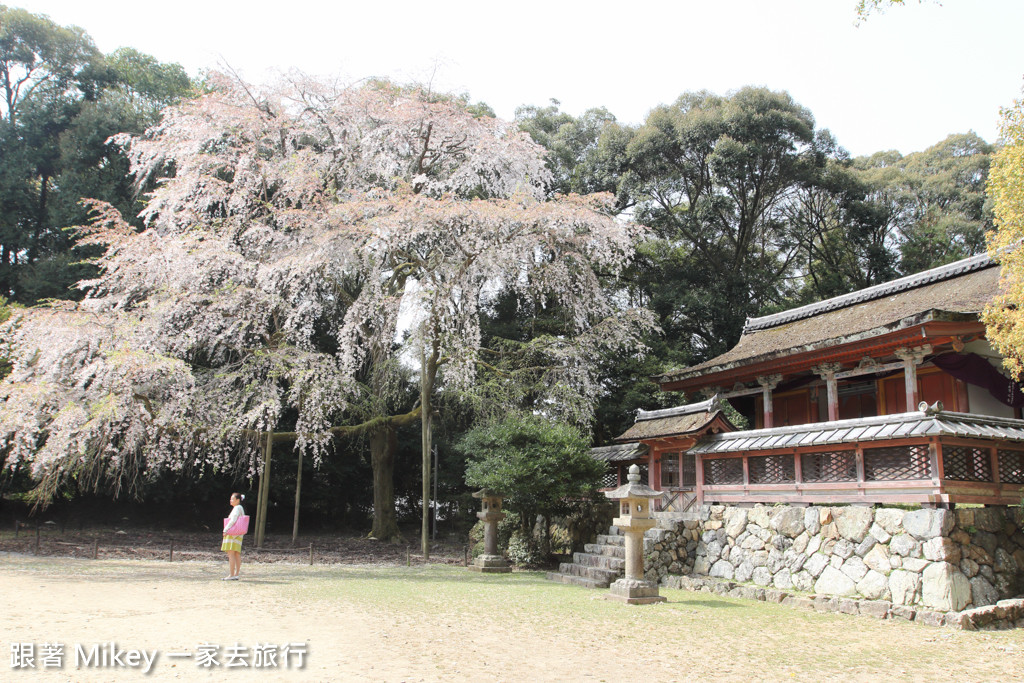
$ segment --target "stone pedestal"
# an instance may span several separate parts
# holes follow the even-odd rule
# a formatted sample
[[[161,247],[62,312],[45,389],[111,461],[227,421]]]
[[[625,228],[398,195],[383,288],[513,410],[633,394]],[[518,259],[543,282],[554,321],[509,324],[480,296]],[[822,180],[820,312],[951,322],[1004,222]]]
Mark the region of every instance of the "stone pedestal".
[[[474,559],[473,564],[468,566],[468,570],[485,573],[509,573],[511,569],[503,556],[499,553],[497,540],[498,536],[497,527],[498,522],[506,517],[501,511],[502,496],[489,493],[484,489],[473,494],[474,497],[481,499],[482,510],[476,514],[479,519],[484,522],[484,540],[485,552]]]
[[[613,491],[606,493],[607,498],[620,501],[620,516],[614,519],[613,523],[625,536],[625,578],[618,580],[612,584],[607,598],[617,600],[631,604],[649,604],[666,601],[666,598],[659,596],[657,583],[645,580],[644,575],[643,546],[644,532],[656,525],[656,520],[651,517],[651,507],[655,498],[660,498],[663,494],[639,483],[639,468],[634,464],[629,471],[627,484]]]

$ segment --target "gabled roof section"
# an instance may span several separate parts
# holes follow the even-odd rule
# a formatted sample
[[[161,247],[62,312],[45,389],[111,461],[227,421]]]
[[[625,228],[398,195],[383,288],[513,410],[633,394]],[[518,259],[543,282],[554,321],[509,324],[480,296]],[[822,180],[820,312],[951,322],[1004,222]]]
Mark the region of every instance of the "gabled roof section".
[[[641,443],[625,443],[615,445],[592,448],[590,452],[591,456],[600,461],[611,462],[616,462],[636,460],[640,459],[646,456],[648,452],[648,445]]]
[[[981,255],[855,292],[773,315],[748,320],[741,338],[735,347],[720,356],[692,367],[669,372],[659,378],[662,385],[683,382],[804,353],[833,348],[878,337],[932,322],[956,322],[975,323],[980,312],[999,291],[999,267],[986,255]]]
[[[979,438],[1024,443],[1024,420],[1002,418],[973,414],[942,411],[931,408],[927,410],[898,414],[774,428],[723,433],[704,436],[688,453],[708,455],[814,446],[826,446],[917,437],[941,436]]]
[[[706,401],[671,408],[652,411],[637,410],[636,422],[621,435],[613,439],[618,442],[633,442],[646,439],[664,438],[678,436],[698,435],[709,429],[716,427],[722,430],[731,430],[736,429],[722,413],[720,401],[717,396]]]
[[[959,277],[965,274],[992,267],[995,263],[985,253],[949,264],[853,292],[797,308],[762,317],[746,319],[743,334],[749,333],[816,316],[826,312],[885,297],[926,285]]]

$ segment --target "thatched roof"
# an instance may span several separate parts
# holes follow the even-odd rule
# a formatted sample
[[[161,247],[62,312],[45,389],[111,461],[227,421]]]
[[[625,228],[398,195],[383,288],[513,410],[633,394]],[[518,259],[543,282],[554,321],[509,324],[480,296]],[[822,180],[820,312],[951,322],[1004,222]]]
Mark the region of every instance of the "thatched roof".
[[[639,410],[634,425],[613,440],[620,442],[632,442],[642,440],[677,436],[696,435],[711,427],[712,423],[719,419],[720,426],[726,429],[735,429],[722,414],[720,401],[716,397],[703,402],[654,411]]]
[[[598,460],[608,462],[616,462],[638,460],[647,456],[648,448],[646,444],[640,443],[626,443],[592,448],[590,452],[591,456]]]
[[[740,341],[728,352],[696,366],[666,373],[658,379],[663,383],[670,383],[725,371],[798,353],[833,347],[933,321],[974,321],[984,307],[998,292],[999,268],[986,256],[978,256],[870,288],[781,313],[748,320]]]

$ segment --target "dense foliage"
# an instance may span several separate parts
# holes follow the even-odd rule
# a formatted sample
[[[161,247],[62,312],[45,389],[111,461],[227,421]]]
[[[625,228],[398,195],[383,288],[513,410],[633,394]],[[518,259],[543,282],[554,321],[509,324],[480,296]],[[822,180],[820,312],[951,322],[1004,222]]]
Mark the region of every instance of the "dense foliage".
[[[63,299],[37,311],[1,306],[3,329],[3,406],[0,410],[0,486],[35,484],[40,500],[95,489],[139,494],[212,474],[217,483],[256,476],[268,433],[275,458],[274,498],[297,489],[301,471],[352,492],[349,514],[373,508],[375,537],[397,537],[397,518],[428,496],[419,467],[434,442],[440,451],[441,488],[459,500],[469,450],[453,448],[463,432],[520,410],[574,423],[599,444],[622,432],[637,409],[677,404],[681,397],[660,394],[650,376],[712,357],[735,344],[745,319],[867,286],[980,252],[992,223],[986,181],[1000,219],[996,250],[1020,240],[1015,194],[1020,167],[1020,104],[1008,111],[991,181],[993,147],[973,133],[952,135],[924,151],[903,155],[890,150],[855,159],[788,93],[752,87],[729,93],[688,92],[629,126],[601,107],[573,117],[557,104],[520,107],[514,123],[499,121],[485,104],[374,80],[352,88],[296,77],[263,89],[212,73],[200,87],[180,68],[127,48],[103,56],[84,31],[0,5],[0,299],[24,305]],[[1022,346],[1012,305],[991,311],[992,328],[1005,332],[1008,356]],[[507,423],[538,439],[543,420],[517,417]],[[314,484],[310,504],[339,516],[340,509]],[[861,16],[898,2],[861,2]],[[523,503],[524,520],[540,512],[539,503]]]
[[[589,455],[589,440],[576,429],[564,423],[533,415],[513,415],[494,423],[479,425],[465,434],[455,447],[467,457],[466,484],[505,496],[505,508],[516,513],[520,528],[520,538],[528,544],[539,544],[542,548],[547,542],[552,518],[568,515],[595,494],[606,466]],[[539,516],[544,520],[539,537],[532,532]]]

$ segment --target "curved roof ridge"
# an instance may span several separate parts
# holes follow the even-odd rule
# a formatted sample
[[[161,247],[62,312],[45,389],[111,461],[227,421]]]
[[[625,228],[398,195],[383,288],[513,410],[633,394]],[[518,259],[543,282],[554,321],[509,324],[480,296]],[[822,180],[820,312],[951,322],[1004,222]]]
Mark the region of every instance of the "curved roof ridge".
[[[827,312],[880,298],[997,265],[987,254],[981,254],[948,264],[842,295],[796,308],[765,316],[747,319],[743,330],[743,334],[766,329]]]
[[[638,409],[635,421],[637,422],[662,418],[705,412],[714,412],[721,409],[721,401],[717,394],[711,398],[701,402],[694,403],[668,408],[649,411]]]

